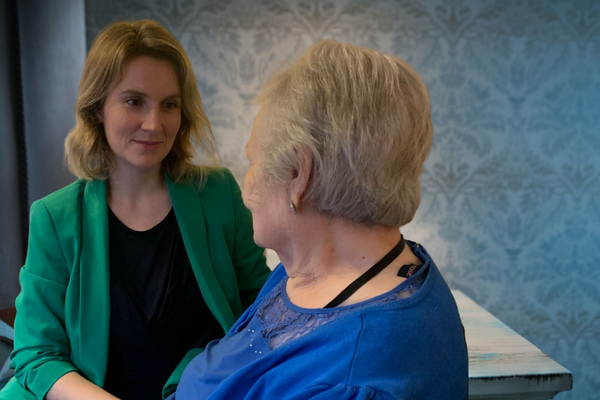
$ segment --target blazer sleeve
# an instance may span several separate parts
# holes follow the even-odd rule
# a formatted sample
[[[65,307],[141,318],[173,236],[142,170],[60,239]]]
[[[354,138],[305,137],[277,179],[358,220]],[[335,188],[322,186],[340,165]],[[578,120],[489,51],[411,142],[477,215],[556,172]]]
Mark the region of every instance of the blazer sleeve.
[[[29,243],[26,262],[20,273],[21,292],[16,301],[17,313],[15,323],[15,335],[14,350],[11,355],[11,368],[15,368],[15,377],[20,384],[35,395],[38,399],[42,399],[57,380],[66,373],[77,370],[69,359],[70,349],[69,341],[65,326],[65,297],[70,274],[57,235],[52,219],[43,201],[37,201],[31,206]]]
[[[250,306],[254,301],[271,271],[267,266],[264,254],[264,250],[256,245],[253,238],[253,232],[252,217],[250,212],[243,203],[240,188],[231,173],[228,170],[226,174],[230,183],[235,223],[235,232],[232,259],[236,274],[242,308],[244,310]]]

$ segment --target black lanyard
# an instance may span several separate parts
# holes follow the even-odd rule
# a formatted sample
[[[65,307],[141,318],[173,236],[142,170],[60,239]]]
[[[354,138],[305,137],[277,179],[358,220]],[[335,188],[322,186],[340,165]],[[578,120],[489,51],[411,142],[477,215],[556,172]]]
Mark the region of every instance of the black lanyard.
[[[402,235],[397,245],[393,248],[378,262],[371,267],[364,273],[349,285],[337,296],[333,300],[327,304],[324,308],[332,308],[337,306],[345,301],[366,283],[382,271],[401,254],[405,247],[405,241]]]

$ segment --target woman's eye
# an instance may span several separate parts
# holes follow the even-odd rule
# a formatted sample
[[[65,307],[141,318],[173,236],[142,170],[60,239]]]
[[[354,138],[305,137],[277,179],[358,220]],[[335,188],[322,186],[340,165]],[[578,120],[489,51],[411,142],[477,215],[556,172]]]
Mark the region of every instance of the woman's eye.
[[[179,107],[178,103],[174,102],[169,102],[165,104],[165,108],[170,109],[168,110],[177,109]]]
[[[137,106],[141,105],[141,100],[136,98],[131,98],[133,99],[127,99],[126,102],[128,105],[133,106]]]

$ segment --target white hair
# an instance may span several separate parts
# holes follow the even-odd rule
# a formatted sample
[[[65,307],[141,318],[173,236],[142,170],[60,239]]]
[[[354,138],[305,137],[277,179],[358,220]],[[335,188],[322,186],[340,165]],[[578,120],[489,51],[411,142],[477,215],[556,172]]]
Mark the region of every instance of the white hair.
[[[256,100],[269,114],[270,126],[261,141],[263,174],[279,183],[289,182],[300,164],[298,148],[307,147],[312,152],[313,164],[308,187],[301,200],[301,205],[329,216],[342,218],[364,225],[399,227],[411,221],[420,203],[420,174],[432,144],[433,136],[429,95],[423,79],[406,61],[371,50],[323,39],[313,45],[292,67],[270,79]]]

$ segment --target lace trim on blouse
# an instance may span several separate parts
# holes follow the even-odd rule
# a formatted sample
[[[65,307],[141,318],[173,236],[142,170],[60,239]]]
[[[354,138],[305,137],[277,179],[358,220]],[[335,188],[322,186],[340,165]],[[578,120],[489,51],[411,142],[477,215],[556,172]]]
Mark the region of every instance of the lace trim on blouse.
[[[382,297],[378,297],[350,306],[337,309],[330,309],[326,312],[315,311],[302,312],[290,308],[282,297],[282,293],[286,286],[287,278],[282,279],[267,297],[263,299],[256,314],[263,326],[261,333],[268,343],[271,350],[293,341],[311,332],[317,328],[342,316],[367,308],[411,297],[421,286],[425,278],[427,270],[421,276],[416,277],[412,283],[406,286],[402,285]]]

